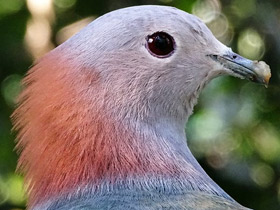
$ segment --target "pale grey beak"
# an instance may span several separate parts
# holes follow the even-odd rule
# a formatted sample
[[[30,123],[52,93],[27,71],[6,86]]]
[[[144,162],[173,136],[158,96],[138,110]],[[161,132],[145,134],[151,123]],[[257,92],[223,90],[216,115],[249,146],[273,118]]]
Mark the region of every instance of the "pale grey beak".
[[[268,65],[265,62],[261,61],[253,61],[245,58],[233,52],[228,52],[227,54],[223,55],[209,55],[212,59],[218,62],[225,68],[231,71],[232,71],[233,75],[250,80],[251,81],[265,85],[267,87],[271,76],[270,69]]]

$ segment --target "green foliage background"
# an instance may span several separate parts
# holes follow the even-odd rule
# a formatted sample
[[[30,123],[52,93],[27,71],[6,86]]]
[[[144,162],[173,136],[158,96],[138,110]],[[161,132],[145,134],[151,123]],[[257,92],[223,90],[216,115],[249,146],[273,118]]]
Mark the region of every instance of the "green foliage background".
[[[63,27],[90,16],[96,17],[112,10],[133,5],[152,4],[170,5],[200,16],[220,40],[245,57],[264,60],[272,67],[272,78],[268,89],[256,84],[230,77],[223,77],[213,80],[203,92],[187,127],[187,134],[190,147],[193,152],[209,175],[227,192],[242,205],[255,209],[272,210],[280,209],[280,88],[279,84],[280,76],[280,4],[279,0],[180,0],[117,0],[53,0],[52,13],[49,17],[50,29],[49,45],[45,49],[50,49],[59,44],[64,31]],[[22,177],[14,173],[16,166],[17,156],[13,148],[15,135],[11,131],[11,123],[9,117],[15,106],[15,99],[20,90],[20,80],[34,61],[35,57],[45,53],[45,51],[34,53],[35,51],[28,43],[28,25],[35,16],[25,0],[0,0],[0,96],[0,209],[24,209],[25,201],[22,184]],[[29,39],[37,39],[35,34],[30,34]],[[41,5],[46,0],[38,1]]]

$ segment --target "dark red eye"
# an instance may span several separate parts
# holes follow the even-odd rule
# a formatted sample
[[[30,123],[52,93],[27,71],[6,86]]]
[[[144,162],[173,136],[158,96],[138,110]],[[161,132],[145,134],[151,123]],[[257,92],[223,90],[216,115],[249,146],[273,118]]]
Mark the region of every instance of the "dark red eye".
[[[175,47],[175,43],[173,37],[168,34],[164,32],[157,32],[153,34],[148,36],[147,39],[147,46],[151,54],[157,57],[163,58],[167,57],[173,53]]]

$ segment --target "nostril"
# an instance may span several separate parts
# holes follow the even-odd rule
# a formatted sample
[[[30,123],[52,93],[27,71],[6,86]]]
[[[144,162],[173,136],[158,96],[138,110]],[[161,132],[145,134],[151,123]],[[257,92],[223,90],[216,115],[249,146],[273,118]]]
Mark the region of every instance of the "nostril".
[[[233,59],[236,59],[237,57],[237,55],[233,55]]]

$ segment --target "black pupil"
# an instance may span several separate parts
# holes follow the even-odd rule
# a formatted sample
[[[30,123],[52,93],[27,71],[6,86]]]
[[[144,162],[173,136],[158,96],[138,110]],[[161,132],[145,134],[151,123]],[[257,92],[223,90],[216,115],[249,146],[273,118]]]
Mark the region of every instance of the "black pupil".
[[[174,51],[174,43],[173,39],[169,34],[162,32],[157,32],[149,36],[148,37],[148,46],[150,51],[154,54],[161,57],[164,57],[168,55],[172,52]]]

